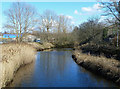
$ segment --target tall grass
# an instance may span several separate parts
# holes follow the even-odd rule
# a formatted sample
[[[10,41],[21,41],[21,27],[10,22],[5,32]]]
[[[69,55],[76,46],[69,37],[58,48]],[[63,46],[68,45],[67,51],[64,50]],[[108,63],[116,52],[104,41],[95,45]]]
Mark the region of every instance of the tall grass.
[[[5,87],[13,78],[16,72],[21,66],[32,62],[33,60],[34,62],[36,51],[33,47],[27,44],[23,43],[18,44],[16,43],[10,43],[8,44],[4,44],[0,45],[1,48],[2,46],[2,57],[0,61],[0,88],[3,87]]]
[[[88,54],[84,54],[78,50],[76,50],[75,52],[74,50],[73,57],[78,64],[89,70],[101,75],[110,80],[112,80],[117,83],[120,84],[120,61],[113,59],[108,58],[101,56],[100,57],[96,56],[91,56],[90,54],[86,55]]]

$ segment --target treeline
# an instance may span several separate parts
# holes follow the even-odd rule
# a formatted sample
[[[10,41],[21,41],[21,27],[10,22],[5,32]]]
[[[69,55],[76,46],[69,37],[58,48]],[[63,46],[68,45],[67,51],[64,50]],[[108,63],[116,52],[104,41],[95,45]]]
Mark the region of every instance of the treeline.
[[[65,48],[67,47],[68,48],[74,47],[74,42],[75,38],[74,38],[72,33],[62,33],[64,32],[58,33],[49,33],[37,32],[37,37],[40,37],[41,38],[41,42],[45,41],[43,42],[49,42],[55,45],[55,47],[60,48],[58,47],[62,48],[60,47]],[[36,34],[36,32],[33,33]]]
[[[98,18],[93,18],[95,17],[88,19],[89,20],[79,25],[79,27],[75,27],[73,31],[73,34],[76,39],[76,41],[80,43],[80,45],[82,45],[88,43],[99,44],[112,45],[116,46],[117,42],[116,44],[117,29],[115,26],[111,27],[113,25],[106,25],[102,22],[101,21],[100,23]]]
[[[71,22],[71,16],[62,15],[58,15],[53,11],[49,10],[45,10],[43,13],[39,12],[36,11],[35,8],[25,3],[17,2],[16,2],[11,5],[11,7],[6,12],[5,10],[6,20],[7,22],[5,23],[3,28],[10,32],[11,33],[16,33],[17,35],[17,42],[22,42],[23,38],[27,33],[31,33],[35,35],[43,41],[47,41],[51,42],[55,44],[62,45],[66,45],[70,43],[71,44],[70,42],[72,42],[71,35],[70,31],[73,29],[73,26]]]
[[[105,56],[109,58],[114,58],[120,60],[120,54],[119,56],[120,50],[120,1],[118,2],[110,1],[112,2],[104,2],[106,3],[101,2],[102,8],[104,9],[104,13],[107,18],[105,20],[101,21],[100,22],[99,18],[93,18],[93,17],[89,19],[85,22],[79,25],[79,27],[75,27],[73,32],[74,36],[74,38],[75,36],[78,43],[74,46],[78,46],[78,49],[81,49],[83,53],[89,53],[87,54],[98,55],[96,56],[100,55]]]
[[[80,45],[86,44],[86,43],[90,44],[101,45],[101,44],[103,45],[107,45],[115,47],[120,47],[120,30],[119,32],[120,28],[120,0],[119,2],[115,2],[111,0],[111,2],[101,2],[101,5],[100,6],[104,13],[100,13],[106,17],[107,18],[101,21],[100,20],[99,18],[95,17],[90,18],[85,22],[79,25],[79,27],[75,27],[73,31],[74,37],[76,37],[77,41],[79,44]]]
[[[91,43],[89,42],[97,43],[101,43],[102,41],[105,36],[104,37],[105,32],[104,31],[106,30],[103,30],[105,26],[103,26],[105,25],[98,21],[100,20],[97,18],[89,18],[91,19],[87,19],[89,20],[79,25],[79,27],[75,27],[73,31],[74,37],[75,35],[77,40],[82,46],[82,44]]]
[[[35,35],[43,41],[51,42],[52,43],[56,45],[56,47],[72,47],[77,44],[80,45],[87,44],[91,44],[100,45],[100,44],[113,46],[118,47],[119,47],[120,43],[119,38],[119,29],[120,17],[119,19],[120,13],[120,2],[114,2],[110,1],[112,2],[107,2],[105,3],[101,2],[101,10],[102,8],[105,12],[104,13],[109,17],[105,19],[107,20],[100,21],[100,19],[96,17],[92,17],[90,18],[85,22],[84,22],[78,26],[74,27],[71,22],[71,17],[69,16],[61,15],[57,15],[54,11],[46,10],[42,13],[38,12],[31,6],[27,4],[18,2],[14,3],[13,4],[9,10],[5,11],[5,15],[7,16],[7,21],[4,25],[4,28],[11,30],[9,31],[17,34],[17,42],[22,42],[22,37],[27,34],[27,33],[31,33]]]

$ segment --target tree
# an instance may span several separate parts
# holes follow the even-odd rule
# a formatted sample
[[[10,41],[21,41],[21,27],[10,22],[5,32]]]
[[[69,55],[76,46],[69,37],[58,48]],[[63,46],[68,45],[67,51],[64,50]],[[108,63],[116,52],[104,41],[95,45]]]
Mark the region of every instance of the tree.
[[[102,7],[105,11],[105,15],[109,16],[108,15],[115,17],[113,18],[116,18],[117,21],[120,22],[120,1],[116,0],[110,0],[110,2],[101,2],[102,6]]]
[[[41,19],[40,17],[41,21],[40,23],[42,26],[44,30],[46,28],[48,33],[49,33],[49,29],[51,29],[54,25],[56,17],[56,15],[53,11],[47,10],[46,11],[45,10],[41,16],[40,15]]]
[[[73,37],[75,42],[79,42],[79,29],[76,25],[73,29],[72,33],[71,33]]]
[[[46,12],[45,10],[41,16],[40,14],[40,21],[39,26],[41,31],[42,29],[44,34],[45,32],[44,36],[45,35],[48,42],[49,40],[50,39],[55,38],[51,35],[54,35],[57,40],[58,38],[59,40],[60,36],[65,35],[61,33],[67,33],[67,30],[70,29],[71,29],[72,25],[71,27],[70,23],[71,25],[70,20],[67,16],[63,15],[59,15],[59,16],[55,14],[56,13],[50,10],[46,10]],[[57,38],[56,36],[57,33]],[[45,31],[46,29],[46,33]]]
[[[69,29],[73,28],[72,27],[71,23],[71,19],[67,16],[63,15],[60,15],[56,18],[58,18],[57,21],[57,26],[58,34],[60,32],[67,33]]]
[[[110,2],[101,2],[103,9],[104,9],[106,14],[104,15],[111,16],[114,18],[115,18],[115,20],[114,25],[115,23],[118,27],[117,34],[117,48],[119,45],[118,46],[119,42],[119,36],[120,22],[120,1],[118,0],[110,0]],[[109,18],[108,21],[110,22]]]
[[[102,30],[104,26],[99,22],[99,18],[93,18],[95,17],[88,19],[87,21],[81,24],[80,25],[78,29],[77,33],[80,33],[78,34],[79,36],[79,41],[82,45],[83,44],[91,42],[96,43],[94,44],[101,42],[102,40],[102,35],[103,31]]]
[[[35,25],[35,24],[37,21],[35,18],[35,9],[31,6],[27,5],[23,3],[17,2],[16,2],[12,4],[11,8],[6,11],[5,14],[7,17],[7,21],[4,27],[8,29],[12,29],[15,30],[15,31],[17,35],[17,42],[21,42],[22,40],[21,34],[22,35],[24,35],[28,32],[32,31]]]

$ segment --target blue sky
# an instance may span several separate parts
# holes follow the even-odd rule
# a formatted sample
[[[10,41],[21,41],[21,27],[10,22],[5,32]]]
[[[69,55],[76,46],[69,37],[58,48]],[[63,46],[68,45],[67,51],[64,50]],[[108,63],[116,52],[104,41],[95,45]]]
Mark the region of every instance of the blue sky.
[[[72,21],[71,23],[75,25],[76,26],[77,26],[81,23],[85,21],[90,17],[96,16],[101,18],[102,20],[103,18],[104,17],[100,16],[102,11],[101,11],[99,7],[101,5],[97,2],[25,2],[28,4],[32,5],[36,9],[38,13],[42,14],[44,10],[45,12],[46,8],[47,10],[51,10],[55,12],[58,15],[62,15],[60,14],[68,16]],[[2,19],[2,22],[0,24],[0,28],[6,21],[6,17],[5,19],[6,15],[5,17],[4,12],[5,11],[11,7],[12,3],[13,2],[1,2],[0,5],[1,3],[0,7],[1,5],[2,9],[0,13],[0,19]],[[0,31],[3,31],[2,28]]]

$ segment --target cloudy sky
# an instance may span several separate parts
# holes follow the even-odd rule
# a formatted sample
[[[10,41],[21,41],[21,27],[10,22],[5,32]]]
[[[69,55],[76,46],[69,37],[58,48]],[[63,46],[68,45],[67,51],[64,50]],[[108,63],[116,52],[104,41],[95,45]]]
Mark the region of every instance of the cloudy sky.
[[[85,21],[90,17],[99,17],[101,20],[105,17],[101,16],[102,11],[99,6],[100,6],[99,2],[25,2],[28,4],[32,5],[36,9],[38,13],[42,14],[42,12],[46,10],[47,8],[47,10],[51,10],[55,12],[58,15],[65,15],[69,17],[72,21],[70,22],[74,25],[77,26],[81,23]],[[0,4],[1,8],[0,17],[1,21],[0,23],[0,27],[2,27],[2,25],[6,22],[6,18],[4,14],[4,10],[5,11],[11,7],[11,4],[14,2],[1,2]],[[2,30],[2,29],[0,30],[1,32]]]

